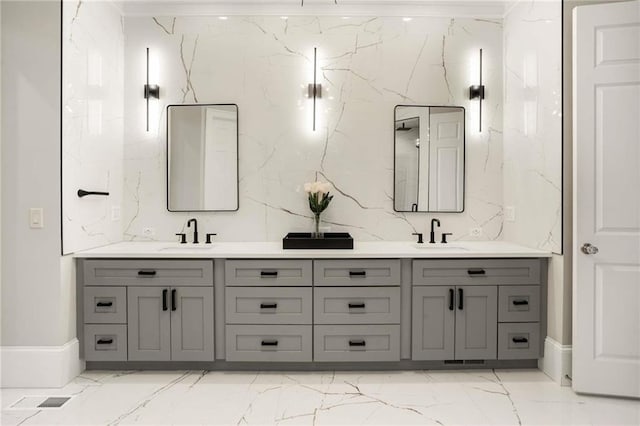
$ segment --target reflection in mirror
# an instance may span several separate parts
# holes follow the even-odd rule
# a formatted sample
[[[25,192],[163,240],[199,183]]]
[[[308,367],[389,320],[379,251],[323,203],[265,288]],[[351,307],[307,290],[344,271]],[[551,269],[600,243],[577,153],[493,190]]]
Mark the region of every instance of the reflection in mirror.
[[[167,125],[168,211],[233,211],[238,209],[238,105],[228,104],[203,104],[201,105],[171,105],[167,107]]]
[[[409,106],[399,105],[395,107],[394,168],[394,210],[401,212],[462,212],[464,208],[464,172],[465,116],[464,107]]]

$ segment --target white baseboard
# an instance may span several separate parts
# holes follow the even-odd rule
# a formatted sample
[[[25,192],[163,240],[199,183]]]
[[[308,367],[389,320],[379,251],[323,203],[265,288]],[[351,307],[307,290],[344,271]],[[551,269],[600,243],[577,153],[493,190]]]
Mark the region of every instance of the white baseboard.
[[[2,388],[58,388],[64,386],[84,370],[84,361],[79,358],[79,342],[76,338],[61,346],[5,346],[0,348],[1,373],[0,378]]]
[[[551,338],[547,336],[544,345],[544,357],[539,360],[539,368],[554,381],[562,386],[571,386],[572,350],[572,345],[563,345]]]

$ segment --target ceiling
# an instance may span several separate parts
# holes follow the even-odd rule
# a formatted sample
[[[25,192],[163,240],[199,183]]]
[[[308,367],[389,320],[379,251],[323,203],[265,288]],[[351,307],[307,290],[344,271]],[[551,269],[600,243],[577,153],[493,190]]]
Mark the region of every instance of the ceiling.
[[[239,15],[334,16],[443,16],[489,18],[501,18],[509,4],[518,0],[468,0],[464,1],[452,0],[152,0],[116,0],[115,2],[124,16],[150,16]]]

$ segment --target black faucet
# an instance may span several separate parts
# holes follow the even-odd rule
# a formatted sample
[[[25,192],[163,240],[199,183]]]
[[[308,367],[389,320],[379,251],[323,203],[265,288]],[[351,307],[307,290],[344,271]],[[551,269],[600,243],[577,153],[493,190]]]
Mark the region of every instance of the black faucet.
[[[197,219],[193,218],[187,221],[187,227],[190,227],[192,222],[194,224],[193,241],[194,244],[199,244],[198,237]]]
[[[435,239],[435,235],[434,224],[437,224],[438,227],[440,227],[440,221],[437,219],[435,218],[431,220],[430,236],[430,240],[429,243],[434,244],[436,243]]]

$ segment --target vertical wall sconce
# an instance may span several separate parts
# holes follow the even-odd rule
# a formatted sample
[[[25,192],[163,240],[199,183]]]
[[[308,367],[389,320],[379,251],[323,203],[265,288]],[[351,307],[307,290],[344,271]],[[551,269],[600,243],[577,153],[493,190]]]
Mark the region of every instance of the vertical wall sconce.
[[[150,84],[149,77],[150,73],[150,69],[149,48],[146,48],[146,82],[144,86],[144,97],[146,100],[146,131],[149,132],[149,103],[151,98],[155,99],[159,99],[159,86],[156,84]]]
[[[313,75],[313,83],[308,84],[308,97],[313,99],[313,131],[317,130],[316,129],[316,100],[322,98],[322,85],[317,83],[317,48],[314,48]]]
[[[483,131],[482,130],[482,101],[485,97],[485,87],[482,82],[482,69],[483,55],[483,51],[481,48],[479,51],[479,85],[471,85],[469,88],[469,99],[471,100],[478,99],[479,103],[479,132]]]

